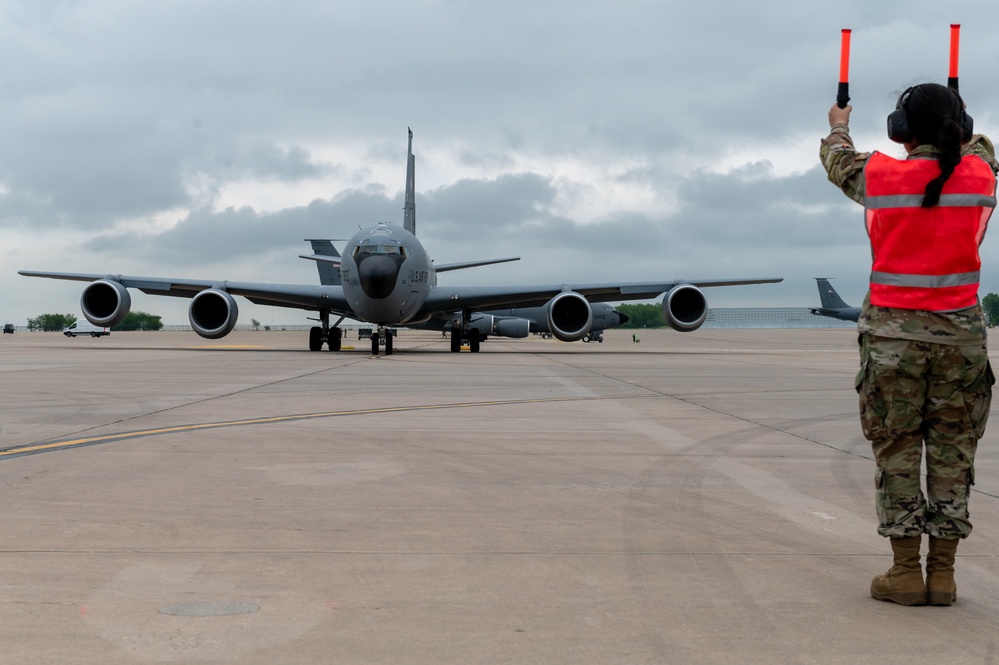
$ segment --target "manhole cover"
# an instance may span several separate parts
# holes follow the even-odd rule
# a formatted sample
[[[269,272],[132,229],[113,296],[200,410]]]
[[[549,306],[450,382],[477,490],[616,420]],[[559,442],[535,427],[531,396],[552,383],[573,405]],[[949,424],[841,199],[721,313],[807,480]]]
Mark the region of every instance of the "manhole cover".
[[[233,601],[195,601],[189,602],[172,604],[159,608],[160,613],[169,615],[202,617],[217,616],[223,616],[252,613],[259,610],[260,606],[253,603]]]

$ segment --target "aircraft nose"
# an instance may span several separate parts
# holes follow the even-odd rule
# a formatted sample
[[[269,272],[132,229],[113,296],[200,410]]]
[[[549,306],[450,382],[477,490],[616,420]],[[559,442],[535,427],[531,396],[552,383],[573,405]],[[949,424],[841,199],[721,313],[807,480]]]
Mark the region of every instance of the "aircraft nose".
[[[617,314],[619,321],[619,325],[623,325],[628,321],[630,317],[616,310],[615,309],[615,313]]]
[[[400,266],[391,257],[374,255],[365,257],[357,266],[358,276],[361,287],[365,294],[374,299],[384,299],[392,293],[396,285]]]

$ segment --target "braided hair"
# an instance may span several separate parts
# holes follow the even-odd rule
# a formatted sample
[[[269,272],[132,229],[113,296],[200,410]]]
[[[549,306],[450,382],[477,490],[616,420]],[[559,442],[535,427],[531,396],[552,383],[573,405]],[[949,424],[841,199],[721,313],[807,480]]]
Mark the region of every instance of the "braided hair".
[[[962,125],[961,118],[964,108],[964,103],[957,91],[939,84],[925,83],[912,88],[904,101],[905,114],[914,138],[919,145],[933,145],[941,151],[938,160],[941,172],[936,178],[927,183],[922,204],[923,209],[937,206],[944,185],[961,160]]]

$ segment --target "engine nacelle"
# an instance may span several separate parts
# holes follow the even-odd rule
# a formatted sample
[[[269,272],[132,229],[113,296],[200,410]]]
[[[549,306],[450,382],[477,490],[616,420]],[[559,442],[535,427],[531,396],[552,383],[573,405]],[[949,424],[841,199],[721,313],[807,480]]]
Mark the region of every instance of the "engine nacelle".
[[[524,338],[529,335],[530,325],[530,320],[519,318],[500,318],[495,321],[494,326],[494,335],[512,338]]]
[[[93,282],[86,287],[82,293],[80,302],[82,311],[86,319],[96,326],[105,327],[111,327],[122,322],[130,311],[131,301],[129,292],[122,284],[111,279],[101,279]]]
[[[470,319],[468,325],[469,330],[477,330],[480,336],[484,337],[493,334],[493,324],[494,318],[492,315],[484,314],[474,314]]]
[[[577,293],[567,291],[557,295],[545,305],[544,309],[550,332],[555,337],[561,341],[569,342],[581,340],[589,331],[592,325],[592,311],[586,298]]]
[[[530,331],[530,320],[514,317],[497,316],[489,314],[474,314],[469,321],[468,328],[478,330],[480,337],[484,339],[488,336],[498,336],[514,338],[523,338],[528,336]]]
[[[230,294],[222,290],[213,288],[204,290],[195,295],[189,308],[189,320],[195,332],[203,338],[216,339],[223,337],[233,330],[238,317],[238,309],[236,301]]]
[[[707,311],[707,305],[705,296],[699,289],[692,285],[687,284],[674,287],[665,295],[662,305],[663,313],[670,327],[677,331],[688,332],[698,329],[706,321]]]

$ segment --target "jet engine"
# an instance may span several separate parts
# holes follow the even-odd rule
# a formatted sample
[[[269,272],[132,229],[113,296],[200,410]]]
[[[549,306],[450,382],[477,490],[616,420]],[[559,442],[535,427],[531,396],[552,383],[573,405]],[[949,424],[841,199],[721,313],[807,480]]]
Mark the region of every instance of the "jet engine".
[[[131,304],[130,294],[126,288],[120,283],[111,279],[101,279],[93,282],[86,287],[81,296],[81,309],[86,319],[96,326],[110,327],[122,322],[129,312]]]
[[[519,318],[500,318],[495,320],[494,327],[494,335],[512,338],[523,338],[527,337],[529,333],[530,323],[527,319]]]
[[[494,319],[493,315],[483,314],[473,314],[470,318],[468,325],[468,330],[478,330],[480,337],[486,337],[494,333],[493,325]]]
[[[481,338],[484,339],[488,336],[498,336],[514,338],[523,338],[529,335],[530,322],[526,319],[514,317],[503,317],[486,314],[474,314],[469,323],[469,328],[478,330]]]
[[[189,320],[195,332],[202,337],[209,339],[218,339],[223,337],[233,330],[238,317],[238,309],[237,304],[233,297],[225,291],[217,288],[202,290],[193,298],[189,310]]]
[[[545,314],[551,334],[561,341],[569,342],[581,340],[589,331],[593,323],[592,311],[586,298],[575,292],[566,291],[552,298],[544,307]]]
[[[692,285],[687,284],[674,287],[664,296],[662,307],[665,318],[672,329],[682,332],[690,332],[696,330],[704,323],[707,313],[707,305],[705,296],[699,289]]]

